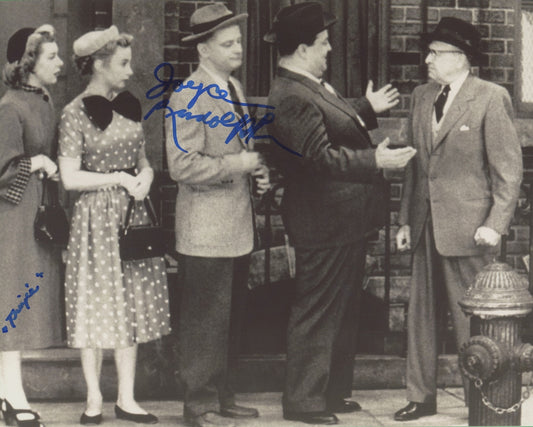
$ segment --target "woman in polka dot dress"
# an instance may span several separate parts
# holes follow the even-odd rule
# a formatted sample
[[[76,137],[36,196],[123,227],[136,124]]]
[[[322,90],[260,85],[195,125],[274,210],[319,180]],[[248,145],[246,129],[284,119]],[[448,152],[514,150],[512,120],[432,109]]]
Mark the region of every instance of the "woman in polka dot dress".
[[[82,74],[90,74],[91,78],[86,90],[64,108],[60,126],[60,150],[59,157],[61,178],[66,189],[80,191],[81,195],[74,205],[65,277],[66,314],[68,346],[81,348],[82,364],[88,391],[86,410],[79,421],[84,424],[101,422],[102,397],[99,385],[103,348],[114,348],[118,377],[118,396],[114,412],[118,418],[147,423],[157,423],[157,417],[144,411],[136,402],[133,395],[137,344],[153,340],[170,333],[167,284],[164,260],[160,258],[122,262],[119,253],[119,228],[123,225],[130,195],[136,199],[134,224],[147,224],[149,219],[142,201],[148,194],[153,178],[153,171],[146,159],[139,101],[128,92],[121,92],[131,74],[131,36],[120,32],[113,26],[106,30],[90,32],[76,40],[73,47],[77,66]]]

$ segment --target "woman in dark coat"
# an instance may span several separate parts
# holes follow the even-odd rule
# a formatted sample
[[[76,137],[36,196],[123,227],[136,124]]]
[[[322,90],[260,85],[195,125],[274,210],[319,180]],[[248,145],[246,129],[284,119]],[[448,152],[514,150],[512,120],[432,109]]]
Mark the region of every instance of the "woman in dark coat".
[[[0,270],[2,277],[0,284],[0,315],[5,321],[0,326],[0,389],[1,407],[6,423],[32,427],[42,425],[37,414],[31,411],[23,389],[21,377],[21,350],[44,348],[61,344],[62,336],[60,301],[60,255],[57,249],[35,239],[33,225],[42,194],[44,179],[58,180],[57,165],[52,159],[56,151],[56,123],[53,103],[45,86],[55,84],[63,62],[59,57],[53,26],[43,25],[37,29],[24,28],[16,32],[8,41],[7,58],[8,62],[3,71],[3,81],[9,88],[0,101]]]

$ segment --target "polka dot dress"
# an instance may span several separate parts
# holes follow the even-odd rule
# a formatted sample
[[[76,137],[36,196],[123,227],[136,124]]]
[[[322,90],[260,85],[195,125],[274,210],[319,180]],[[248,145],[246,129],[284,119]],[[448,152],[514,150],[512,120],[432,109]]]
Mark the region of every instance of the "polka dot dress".
[[[166,274],[164,260],[159,258],[125,262],[121,262],[118,243],[120,226],[124,223],[129,198],[125,188],[113,186],[93,191],[84,191],[74,205],[65,276],[66,315],[68,346],[78,348],[122,348],[156,339],[170,332],[170,320]],[[102,173],[135,167],[139,159],[145,157],[143,133],[141,124],[130,120],[115,112],[109,126],[103,131],[96,127],[87,116],[82,100],[89,93],[83,93],[65,107],[60,124],[60,156],[81,159],[82,169]],[[133,223],[136,225],[150,223],[143,203],[137,201]]]

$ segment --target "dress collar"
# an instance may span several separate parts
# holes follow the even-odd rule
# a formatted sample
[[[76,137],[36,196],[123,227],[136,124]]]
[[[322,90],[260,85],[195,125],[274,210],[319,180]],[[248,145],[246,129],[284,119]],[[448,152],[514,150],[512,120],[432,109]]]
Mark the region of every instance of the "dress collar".
[[[26,92],[35,93],[39,95],[42,95],[43,100],[47,102],[48,102],[50,98],[49,95],[45,89],[23,83],[20,85],[20,89]]]
[[[319,84],[321,84],[321,80],[316,77],[307,71],[301,68],[288,63],[282,59],[280,59],[279,64],[279,66],[297,74],[302,75]]]

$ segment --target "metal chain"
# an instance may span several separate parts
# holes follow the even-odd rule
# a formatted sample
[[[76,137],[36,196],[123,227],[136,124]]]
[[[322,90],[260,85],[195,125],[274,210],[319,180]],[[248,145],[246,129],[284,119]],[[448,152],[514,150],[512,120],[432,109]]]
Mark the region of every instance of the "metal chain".
[[[488,398],[482,389],[483,385],[483,382],[481,378],[477,378],[473,381],[475,386],[479,391],[481,395],[483,404],[496,413],[500,415],[507,413],[514,413],[519,410],[525,400],[527,400],[530,396],[530,387],[533,383],[533,373],[530,374],[530,378],[529,382],[526,386],[526,390],[522,393],[522,397],[520,401],[514,404],[508,408],[504,408],[495,406]]]

